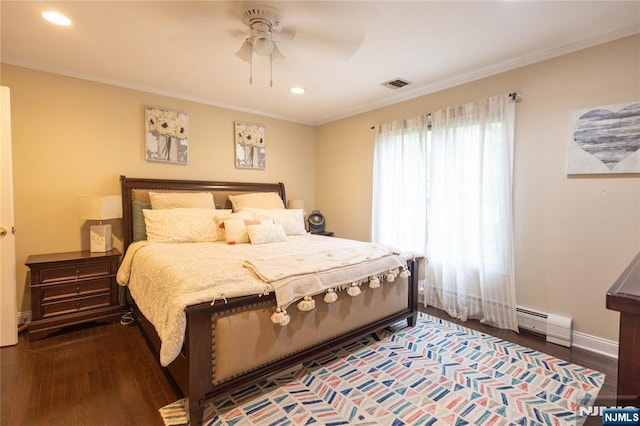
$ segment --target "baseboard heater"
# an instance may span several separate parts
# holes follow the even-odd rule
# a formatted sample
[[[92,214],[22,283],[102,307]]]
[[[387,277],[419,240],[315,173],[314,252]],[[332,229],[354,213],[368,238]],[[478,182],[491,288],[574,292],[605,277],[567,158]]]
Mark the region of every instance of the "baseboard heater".
[[[572,319],[556,315],[533,310],[528,308],[517,306],[516,310],[519,328],[528,331],[546,336],[546,341],[568,347],[572,347]]]

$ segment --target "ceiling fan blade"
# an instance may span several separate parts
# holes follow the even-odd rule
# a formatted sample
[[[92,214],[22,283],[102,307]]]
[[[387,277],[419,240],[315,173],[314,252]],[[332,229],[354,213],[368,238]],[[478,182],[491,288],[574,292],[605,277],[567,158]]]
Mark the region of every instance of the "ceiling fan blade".
[[[233,37],[233,38],[240,39],[242,40],[246,38],[249,32],[250,31],[239,29],[230,29],[232,30],[227,30],[227,33]]]
[[[348,58],[355,54],[362,44],[364,40],[364,32],[352,27],[350,28],[334,28],[330,31],[319,30],[310,28],[298,29],[296,36],[295,44],[305,48],[310,55],[314,53]]]
[[[275,29],[273,32],[278,38],[279,39],[283,40],[281,39],[293,40],[296,34],[296,28],[291,26],[286,26],[288,27],[283,27],[279,29]]]

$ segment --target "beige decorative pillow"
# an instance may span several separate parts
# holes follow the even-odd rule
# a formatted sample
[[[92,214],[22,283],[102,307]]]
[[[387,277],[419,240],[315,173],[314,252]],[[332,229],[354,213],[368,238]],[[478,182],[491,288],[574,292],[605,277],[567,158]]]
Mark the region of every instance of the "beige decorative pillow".
[[[208,192],[149,192],[149,196],[152,208],[153,209],[191,208],[215,209],[215,204],[213,194]]]
[[[244,208],[240,212],[248,212],[252,214],[255,219],[271,219],[276,224],[280,224],[287,235],[302,235],[307,233],[304,223],[304,214],[302,209],[266,209]]]
[[[217,240],[221,241],[225,241],[225,230],[223,224],[224,220],[232,218],[233,213],[231,209],[217,209],[214,213],[214,220],[217,233]]]
[[[221,241],[226,241],[226,235],[224,223],[225,220],[232,219],[248,220],[254,218],[252,213],[248,212],[244,212],[232,213],[232,209],[226,209],[222,210],[216,210],[214,214],[214,219],[216,223],[217,235],[217,239]]]
[[[214,210],[210,209],[184,208],[174,208],[157,210],[151,209],[145,209],[141,212],[144,214],[147,236],[147,240],[151,242],[162,243],[203,242],[217,241],[217,235],[216,223],[214,219]]]
[[[261,224],[259,225],[250,225],[246,226],[247,231],[251,244],[260,244],[280,242],[286,241],[287,237],[281,224]]]
[[[283,201],[277,193],[273,192],[266,192],[262,193],[252,193],[237,195],[228,195],[232,205],[233,211],[236,212],[243,208],[253,208],[270,209],[279,208],[283,209],[284,205]]]
[[[247,232],[247,226],[252,225],[269,224],[273,222],[266,221],[247,219],[248,220],[236,219],[228,219],[223,221],[225,232],[225,241],[229,244],[244,244],[249,243],[249,236]]]

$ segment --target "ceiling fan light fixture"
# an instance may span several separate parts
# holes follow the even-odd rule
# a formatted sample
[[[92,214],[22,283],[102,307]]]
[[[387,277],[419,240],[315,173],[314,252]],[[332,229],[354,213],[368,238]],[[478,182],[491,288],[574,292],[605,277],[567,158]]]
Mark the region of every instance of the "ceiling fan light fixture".
[[[279,26],[279,17],[277,11],[269,8],[256,7],[246,10],[243,14],[243,23],[249,26],[250,34],[236,54],[240,58],[250,63],[250,74],[249,81],[252,85],[253,77],[253,54],[261,56],[267,56],[269,60],[269,69],[270,73],[269,86],[273,87],[273,64],[278,62],[284,59],[284,55],[279,50],[272,38],[272,29]]]
[[[251,56],[253,48],[248,38],[242,45],[240,49],[236,52],[236,56],[237,56],[241,59],[247,62],[251,62]]]
[[[253,45],[256,55],[267,56],[271,55],[274,50],[274,44],[271,39],[267,38],[259,38],[254,41]]]

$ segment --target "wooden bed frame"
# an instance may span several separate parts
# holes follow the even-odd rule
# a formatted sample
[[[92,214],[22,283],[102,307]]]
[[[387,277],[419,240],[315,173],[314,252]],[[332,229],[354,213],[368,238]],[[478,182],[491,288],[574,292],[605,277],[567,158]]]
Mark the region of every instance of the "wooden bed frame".
[[[190,306],[186,309],[187,329],[182,352],[165,370],[172,383],[189,401],[188,407],[191,424],[200,424],[206,401],[225,395],[236,389],[255,383],[366,335],[370,334],[399,321],[406,320],[409,327],[416,324],[418,312],[418,258],[408,262],[410,274],[407,288],[403,290],[402,308],[353,329],[339,331],[337,335],[322,339],[314,344],[272,361],[218,382],[214,378],[216,356],[213,352],[221,345],[212,344],[212,334],[215,342],[215,319],[229,312],[237,312],[259,305],[264,310],[265,303],[275,305],[275,295],[237,297],[213,304],[206,303]],[[277,192],[286,204],[285,189],[283,183],[250,183],[130,178],[121,175],[123,218],[123,242],[125,251],[133,240],[132,201],[147,191],[205,191],[213,193],[215,201],[224,209],[228,195],[255,192]],[[151,324],[135,307],[135,302],[127,295],[143,335],[159,360],[160,340]],[[352,316],[363,316],[358,312],[352,312]]]

